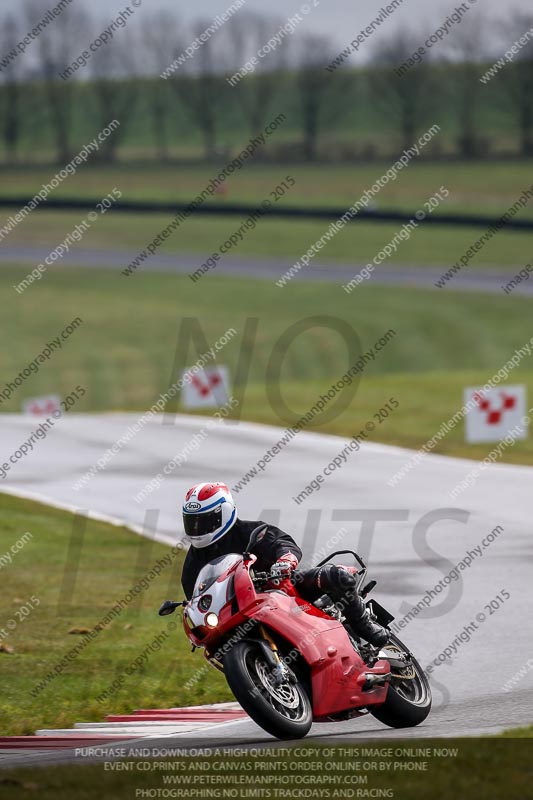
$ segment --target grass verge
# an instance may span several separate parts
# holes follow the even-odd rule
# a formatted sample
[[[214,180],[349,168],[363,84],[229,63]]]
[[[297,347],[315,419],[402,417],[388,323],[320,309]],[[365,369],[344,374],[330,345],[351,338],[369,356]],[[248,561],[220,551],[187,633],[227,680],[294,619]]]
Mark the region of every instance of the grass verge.
[[[176,630],[168,631],[168,623],[156,613],[162,601],[168,598],[181,599],[180,575],[183,558],[180,552],[166,565],[169,548],[134,534],[127,529],[74,517],[68,513],[1,493],[2,521],[0,532],[0,554],[4,554],[27,531],[33,536],[1,571],[0,624],[2,643],[13,648],[13,654],[0,653],[3,684],[6,688],[0,699],[0,735],[32,734],[37,729],[49,727],[70,727],[77,721],[101,721],[108,712],[125,712],[144,707],[167,707],[232,698],[222,677],[210,667],[189,689],[184,686],[205,663],[200,653],[192,654],[177,616],[166,618],[178,624]],[[134,586],[142,588],[94,638],[71,630],[92,630]],[[120,675],[125,677],[118,691],[101,703],[96,700]],[[61,668],[54,669],[82,641],[87,646]],[[158,575],[147,577],[159,560],[164,565]],[[48,674],[57,673],[40,691],[34,692]],[[34,606],[26,618],[18,611],[29,604]],[[159,634],[161,640],[149,650]],[[29,600],[32,596],[39,601],[38,605]]]
[[[183,276],[141,273],[129,279],[113,271],[91,269],[71,271],[64,269],[51,272],[11,303],[5,305],[1,321],[2,339],[10,344],[0,352],[0,373],[11,382],[77,314],[85,321],[66,343],[0,407],[1,411],[18,411],[22,398],[55,392],[65,396],[79,383],[88,391],[75,411],[145,411],[176,378],[182,368],[195,362],[205,347],[189,342],[182,330],[183,318],[197,319],[209,347],[232,326],[238,333],[218,355],[219,362],[229,366],[233,376],[243,358],[251,358],[247,381],[234,388],[242,397],[242,418],[282,426],[304,414],[350,367],[346,344],[338,332],[319,325],[323,315],[350,325],[357,333],[366,352],[390,328],[397,334],[367,367],[349,406],[328,423],[319,420],[315,430],[351,437],[394,395],[401,407],[373,431],[373,440],[414,448],[421,446],[461,407],[464,386],[485,384],[531,336],[530,300],[523,297],[430,292],[421,290],[365,286],[348,296],[338,285],[294,282],[282,289],[266,281],[228,279],[215,273],[204,276],[201,289]],[[439,453],[480,459],[488,455],[493,446],[466,446],[460,425],[434,448]],[[533,441],[529,439],[503,451],[505,461],[533,464]],[[509,382],[526,384],[532,396],[533,378],[531,357],[527,355],[510,375]],[[309,330],[296,335],[280,359],[272,355],[285,332],[305,318],[309,320]],[[5,268],[0,275],[0,288],[7,292],[22,270]],[[274,391],[279,382],[282,401]]]
[[[228,254],[228,259],[252,257],[280,260],[279,277],[305,254],[327,231],[332,221],[326,220],[303,221],[262,218],[253,229],[249,228],[236,249]],[[465,254],[485,232],[485,228],[421,225],[405,240],[400,242],[390,258],[385,258],[384,265],[439,266],[444,273]],[[133,258],[143,251],[173,219],[173,214],[125,214],[108,211],[105,216],[100,216],[84,234],[82,240],[70,249],[114,250],[131,252]],[[327,243],[315,259],[320,262],[328,261],[346,263],[346,280],[350,279],[359,271],[357,266],[369,264],[401,231],[404,223],[353,222]],[[157,254],[198,254],[198,262],[194,269],[200,267],[204,258],[217,251],[243,224],[245,216],[192,217],[161,245]],[[6,246],[43,246],[43,259],[60,245],[87,217],[88,212],[54,212],[44,210],[34,212],[30,220],[21,223],[5,240]],[[509,231],[497,233],[474,257],[466,269],[490,268],[515,274],[530,260],[530,231]],[[296,282],[313,274],[313,260],[308,266],[303,268]],[[0,209],[0,227],[8,216],[16,211]],[[217,266],[218,273],[224,274],[224,257]],[[147,261],[139,267],[138,272],[146,271]],[[25,275],[37,264],[29,263]],[[461,276],[454,280],[460,286]]]
[[[442,205],[442,210],[471,214],[476,212],[497,216],[507,210],[531,183],[525,176],[531,172],[532,160],[520,159],[485,162],[461,162],[425,163],[415,158],[408,167],[399,173],[397,179],[384,186],[375,197],[378,207],[415,211],[444,184],[450,192],[450,198]],[[288,173],[295,178],[296,184],[282,201],[299,206],[349,207],[386,172],[394,162],[393,158],[368,163],[307,165],[299,163],[247,164],[226,180],[227,195],[214,198],[218,201],[253,203],[262,201]],[[53,192],[53,198],[88,197],[98,199],[114,186],[120,188],[126,200],[187,202],[204,189],[225,165],[127,164],[98,165],[94,163],[77,170],[76,174],[65,179]],[[53,178],[57,168],[46,166],[1,166],[0,171],[4,179],[0,188],[0,197],[19,195],[31,197]],[[533,212],[529,209],[523,212],[525,217],[531,218]]]

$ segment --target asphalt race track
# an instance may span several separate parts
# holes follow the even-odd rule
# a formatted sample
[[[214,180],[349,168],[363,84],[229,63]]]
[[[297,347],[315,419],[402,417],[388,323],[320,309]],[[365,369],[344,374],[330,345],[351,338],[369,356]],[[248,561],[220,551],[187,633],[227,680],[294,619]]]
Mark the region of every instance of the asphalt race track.
[[[502,688],[533,656],[531,636],[532,468],[506,465],[489,466],[474,485],[453,501],[448,494],[467,475],[474,462],[429,455],[393,488],[386,482],[408,460],[411,451],[375,444],[364,444],[300,506],[292,500],[342,449],[345,441],[337,437],[301,432],[236,497],[242,519],[263,518],[289,530],[304,547],[304,564],[316,563],[331,549],[354,548],[370,563],[370,576],[379,580],[374,596],[399,619],[443,579],[443,586],[427,610],[422,611],[398,633],[425,667],[459,636],[466,625],[476,622],[469,641],[459,639],[452,656],[434,668],[431,677],[435,708],[423,727],[395,732],[369,717],[342,724],[314,725],[310,735],[321,739],[373,737],[390,738],[482,735],[533,722],[533,670],[527,668],[509,692]],[[133,414],[66,415],[36,444],[33,451],[12,466],[0,489],[127,523],[135,530],[169,543],[181,536],[179,509],[184,491],[196,481],[221,479],[232,488],[280,437],[281,429],[248,423],[219,423],[191,457],[140,504],[133,497],[187,444],[202,422],[198,417],[179,415],[169,424],[155,418],[77,493],[72,486],[137,418]],[[275,742],[253,723],[247,720],[149,740],[151,748],[177,741],[184,747]],[[37,425],[35,418],[4,413],[0,417],[2,461],[6,461]],[[455,581],[444,577],[485,539],[485,545]],[[42,758],[60,760],[69,756],[55,752]],[[176,585],[173,599],[181,599],[181,589]],[[499,526],[490,543],[484,538]]]
[[[450,267],[422,267],[416,268],[400,265],[381,265],[374,270],[368,283],[396,286],[410,286],[427,289],[497,293],[516,275],[510,271],[504,272],[476,267],[474,271],[464,269],[442,289],[434,285]],[[252,277],[276,282],[294,263],[289,260],[226,256],[216,271],[221,274],[239,277]],[[64,257],[60,263],[65,266],[79,266],[114,269],[123,269],[139,255],[134,251],[108,250],[103,251],[75,248]],[[303,268],[293,280],[303,279],[344,284],[358,274],[365,264],[344,264],[337,262],[322,262],[317,258],[307,267]],[[139,266],[139,271],[166,272],[184,274],[193,272],[210,256],[178,254],[172,255],[156,254]],[[0,253],[0,263],[35,265],[44,262],[50,251],[43,247],[11,245],[3,243]],[[513,289],[513,294],[533,295],[533,281],[523,281]],[[128,280],[135,279],[133,274]]]

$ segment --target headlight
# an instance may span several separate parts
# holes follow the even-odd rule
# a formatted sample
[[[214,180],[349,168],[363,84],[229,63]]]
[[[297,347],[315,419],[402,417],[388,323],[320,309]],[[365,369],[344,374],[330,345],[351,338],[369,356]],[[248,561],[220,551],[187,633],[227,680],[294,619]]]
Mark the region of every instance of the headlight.
[[[204,620],[206,625],[211,628],[213,628],[217,627],[218,623],[218,617],[216,613],[212,612],[211,612],[206,615]]]

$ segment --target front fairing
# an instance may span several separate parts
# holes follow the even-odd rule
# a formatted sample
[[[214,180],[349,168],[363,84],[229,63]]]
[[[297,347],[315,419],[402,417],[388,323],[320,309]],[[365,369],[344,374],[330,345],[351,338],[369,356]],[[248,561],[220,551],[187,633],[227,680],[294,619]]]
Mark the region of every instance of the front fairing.
[[[220,635],[220,625],[211,626],[207,624],[210,615],[216,615],[219,622],[231,617],[231,602],[234,598],[234,571],[242,561],[242,554],[229,554],[217,558],[205,565],[198,575],[193,591],[193,595],[184,612],[184,624],[187,635],[196,646],[205,646]]]

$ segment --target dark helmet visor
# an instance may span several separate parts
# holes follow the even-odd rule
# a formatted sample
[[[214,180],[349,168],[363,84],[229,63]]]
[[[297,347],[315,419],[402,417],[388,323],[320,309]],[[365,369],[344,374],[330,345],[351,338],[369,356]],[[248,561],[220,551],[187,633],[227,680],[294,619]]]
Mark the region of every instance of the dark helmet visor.
[[[184,512],[183,516],[184,527],[186,535],[192,538],[199,537],[212,532],[222,526],[222,508],[220,505],[218,508],[206,513],[188,514]]]

